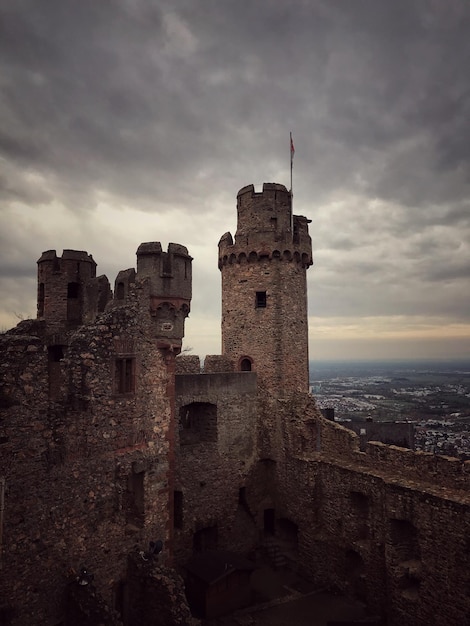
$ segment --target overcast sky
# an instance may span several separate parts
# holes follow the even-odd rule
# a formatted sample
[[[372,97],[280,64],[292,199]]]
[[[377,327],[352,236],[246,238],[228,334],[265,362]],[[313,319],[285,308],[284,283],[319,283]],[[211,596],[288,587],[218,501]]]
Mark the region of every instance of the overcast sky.
[[[12,327],[20,317],[36,317],[36,261],[43,250],[69,248],[89,251],[113,285],[117,270],[135,266],[135,250],[143,240],[186,244],[193,260],[193,300],[184,343],[197,355],[220,353],[220,274],[217,268],[217,242],[223,233],[236,230],[236,193],[244,185],[277,182],[289,186],[289,131],[293,133],[296,151],[294,166],[294,212],[309,217],[315,264],[308,272],[311,359],[338,358],[460,357],[470,355],[470,158],[470,4],[465,0],[14,0],[0,8],[0,233],[1,275],[0,328]]]

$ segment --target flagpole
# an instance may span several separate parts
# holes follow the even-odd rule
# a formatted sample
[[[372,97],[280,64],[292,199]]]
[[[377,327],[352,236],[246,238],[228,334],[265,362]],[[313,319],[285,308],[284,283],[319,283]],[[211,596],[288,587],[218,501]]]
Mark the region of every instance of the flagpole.
[[[292,132],[290,132],[290,186],[291,208],[291,232],[293,236],[293,158],[295,151],[293,142],[292,137]]]
[[[293,147],[292,132],[290,132],[290,192],[292,197],[293,195],[293,154],[294,150]]]

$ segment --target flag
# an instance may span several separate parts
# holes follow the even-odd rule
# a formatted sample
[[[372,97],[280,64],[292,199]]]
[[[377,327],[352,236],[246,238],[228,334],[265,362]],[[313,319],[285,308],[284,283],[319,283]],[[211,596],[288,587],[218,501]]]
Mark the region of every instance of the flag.
[[[290,135],[290,145],[291,159],[292,161],[295,153],[295,150],[292,137],[292,132]]]

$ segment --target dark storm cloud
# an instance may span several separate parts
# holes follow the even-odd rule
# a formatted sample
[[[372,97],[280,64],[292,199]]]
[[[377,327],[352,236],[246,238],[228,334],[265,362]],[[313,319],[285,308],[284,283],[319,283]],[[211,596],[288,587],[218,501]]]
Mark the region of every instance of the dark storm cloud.
[[[0,253],[3,275],[22,275],[24,265],[15,250],[27,250],[38,224],[31,218],[15,229],[11,221],[19,204],[39,212],[53,232],[55,204],[61,204],[75,216],[92,221],[104,196],[115,207],[129,206],[171,218],[173,207],[187,207],[188,216],[206,214],[209,222],[222,206],[232,222],[237,190],[246,184],[274,180],[288,184],[287,134],[293,129],[296,147],[294,179],[296,211],[313,218],[312,233],[316,255],[314,306],[319,313],[364,314],[443,312],[461,317],[468,302],[462,288],[468,255],[469,225],[469,123],[470,9],[467,1],[415,0],[293,0],[221,1],[211,0],[125,0],[65,2],[61,0],[19,0],[2,9],[0,32],[0,205],[8,216],[2,222],[5,240]],[[433,283],[446,283],[446,298],[433,299]],[[194,235],[198,245],[206,236],[200,231]]]
[[[424,195],[411,176],[394,162],[393,149],[402,140],[421,132],[434,135],[434,163],[452,169],[468,158],[468,145],[461,139],[467,104],[465,57],[469,51],[463,35],[468,12],[438,21],[440,8],[424,2],[301,2],[208,2],[152,4],[121,2],[102,3],[18,2],[5,12],[0,46],[5,82],[3,116],[7,121],[1,146],[9,159],[81,181],[86,185],[109,185],[122,194],[141,196],[153,190],[144,173],[150,169],[173,180],[194,173],[199,155],[217,170],[214,154],[222,159],[240,149],[260,154],[272,144],[264,135],[282,122],[292,125],[301,117],[300,142],[306,137],[305,153],[316,163],[319,157],[313,152],[316,134],[336,160],[322,179],[323,188],[335,187],[350,167],[350,156],[343,151],[351,147],[367,171],[368,150],[389,150],[387,173],[369,180],[370,191],[411,203]],[[396,153],[400,164],[414,159],[419,148],[410,147]],[[243,129],[251,130],[253,143],[243,143]]]

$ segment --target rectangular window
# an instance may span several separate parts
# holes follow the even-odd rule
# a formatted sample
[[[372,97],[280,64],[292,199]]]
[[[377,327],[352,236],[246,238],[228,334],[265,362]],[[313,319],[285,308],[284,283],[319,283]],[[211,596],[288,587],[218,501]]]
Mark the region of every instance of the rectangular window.
[[[115,392],[119,394],[135,393],[135,358],[131,357],[126,357],[124,358],[117,358],[115,362]]]
[[[256,292],[256,308],[266,308],[267,303],[266,296],[266,291],[259,291],[261,292]]]
[[[144,527],[145,501],[145,493],[144,489],[145,479],[145,472],[136,472],[138,473],[133,472],[128,476],[127,495],[127,503],[126,522],[140,528]]]
[[[174,529],[183,529],[183,493],[180,491],[174,491]]]
[[[38,317],[43,317],[44,315],[44,309],[45,291],[45,287],[44,283],[40,283],[39,285],[38,304]]]

